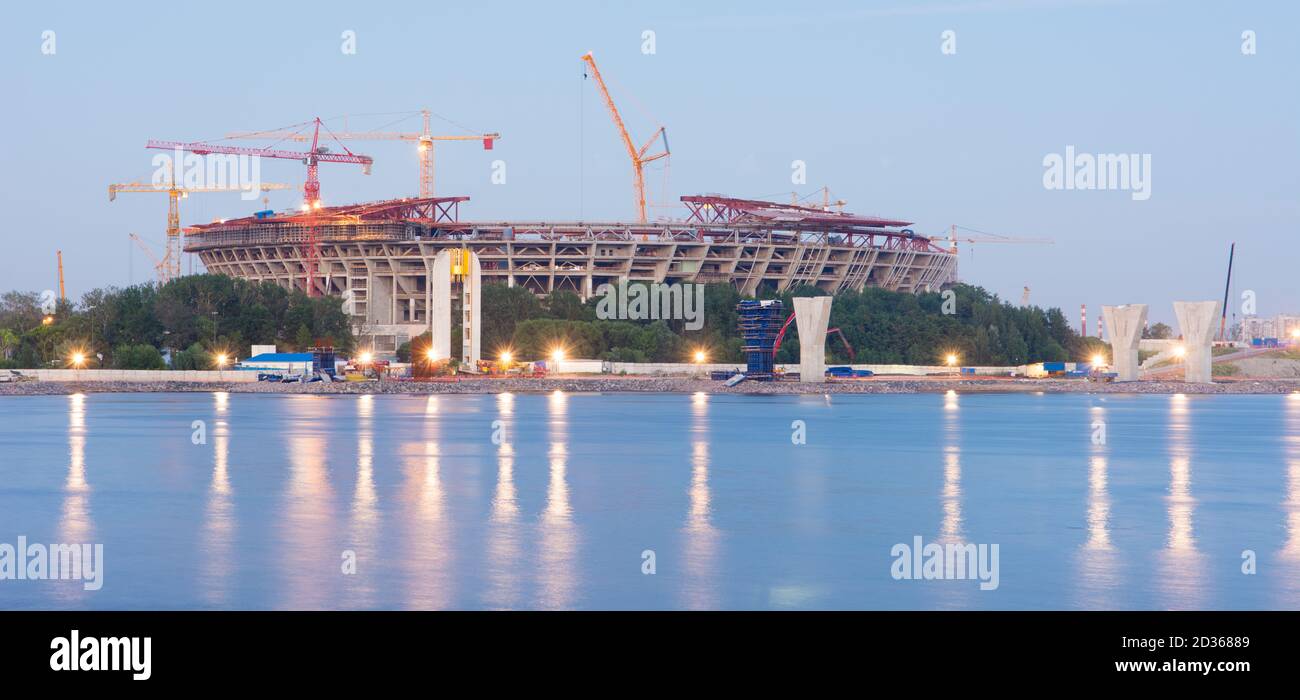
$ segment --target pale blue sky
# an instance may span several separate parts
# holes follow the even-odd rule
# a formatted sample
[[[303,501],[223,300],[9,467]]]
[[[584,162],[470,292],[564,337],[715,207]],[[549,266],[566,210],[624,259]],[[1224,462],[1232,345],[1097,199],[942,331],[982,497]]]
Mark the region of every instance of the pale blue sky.
[[[1010,235],[1052,237],[1055,246],[987,245],[962,255],[961,276],[1016,302],[1027,283],[1035,303],[1062,306],[1074,320],[1080,305],[1148,302],[1155,320],[1173,321],[1171,300],[1220,297],[1229,241],[1238,242],[1237,290],[1255,290],[1261,313],[1300,312],[1295,241],[1300,230],[1300,84],[1300,13],[1295,2],[885,0],[880,2],[400,3],[85,3],[25,3],[7,9],[3,31],[3,164],[0,197],[6,216],[0,288],[44,290],[55,285],[55,248],[63,248],[70,294],[128,281],[129,231],[160,242],[167,204],[163,195],[125,194],[110,205],[106,184],[150,176],[146,139],[210,140],[232,130],[277,127],[314,117],[430,109],[472,129],[504,134],[494,153],[470,144],[443,145],[438,152],[438,192],[470,195],[466,219],[631,219],[629,164],[592,83],[583,84],[580,54],[593,49],[635,137],[646,139],[656,122],[666,125],[673,151],[666,199],[659,170],[648,178],[659,202],[700,191],[782,199],[826,184],[855,211],[915,220],[918,232],[940,233],[953,223]],[[1069,145],[1082,152],[1152,154],[1152,197],[1139,203],[1124,192],[1046,191],[1041,159]],[[322,188],[327,204],[415,194],[415,152],[399,143],[350,143],[377,160],[369,178],[351,166],[323,165]],[[183,224],[245,214],[254,208],[231,193],[187,199]],[[301,184],[304,168],[291,161],[267,161],[262,178]],[[798,158],[808,165],[808,185],[792,187],[789,164]],[[491,160],[507,163],[507,185],[490,184]],[[270,194],[274,208],[292,206],[301,199],[298,191]],[[1258,54],[1241,55],[1242,31],[1257,32]],[[57,54],[41,55],[41,31],[56,31]],[[957,55],[941,54],[941,33],[956,31]],[[339,51],[344,30],[357,32],[356,56]],[[656,54],[641,53],[643,30],[656,32]],[[133,278],[140,282],[152,272],[137,251]],[[356,117],[353,128],[378,127],[392,119]]]

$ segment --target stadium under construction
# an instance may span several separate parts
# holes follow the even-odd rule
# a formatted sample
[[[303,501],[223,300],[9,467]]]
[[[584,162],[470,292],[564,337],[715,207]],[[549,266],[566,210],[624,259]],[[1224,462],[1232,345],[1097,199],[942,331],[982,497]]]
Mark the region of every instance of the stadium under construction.
[[[540,295],[567,289],[586,299],[602,284],[620,281],[675,283],[729,283],[748,296],[765,287],[778,291],[807,284],[832,292],[873,287],[910,292],[940,289],[957,281],[957,254],[906,228],[910,222],[772,202],[704,195],[680,197],[688,213],[680,221],[641,223],[462,222],[459,211],[468,197],[422,197],[281,213],[271,211],[186,229],[184,251],[197,255],[208,271],[343,298],[358,334],[372,338],[376,350],[384,352],[430,329],[432,263],[439,251],[450,247],[471,249],[481,261],[484,282],[524,287]]]

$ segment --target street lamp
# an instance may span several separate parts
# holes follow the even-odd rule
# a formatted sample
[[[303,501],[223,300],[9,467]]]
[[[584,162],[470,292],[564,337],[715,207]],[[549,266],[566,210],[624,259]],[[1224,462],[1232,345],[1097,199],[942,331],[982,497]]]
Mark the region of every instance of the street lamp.
[[[707,355],[705,351],[701,349],[695,351],[694,356],[694,362],[697,364],[704,364],[707,360]]]
[[[1105,365],[1105,356],[1099,353],[1092,356],[1091,363],[1093,367],[1100,367]]]
[[[215,362],[218,368],[219,376],[219,380],[223,378],[223,373],[224,367],[228,361],[227,354],[221,353],[215,356]]]

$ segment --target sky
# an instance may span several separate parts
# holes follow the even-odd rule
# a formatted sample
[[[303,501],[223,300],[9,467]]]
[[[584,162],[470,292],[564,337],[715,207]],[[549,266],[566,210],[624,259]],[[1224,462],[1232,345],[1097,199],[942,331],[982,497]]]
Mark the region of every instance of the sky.
[[[503,135],[492,152],[468,141],[437,148],[437,193],[469,196],[462,220],[633,220],[630,163],[592,80],[584,80],[581,54],[592,50],[634,139],[641,142],[663,124],[673,152],[668,167],[648,170],[653,217],[681,217],[680,195],[706,193],[787,201],[825,187],[851,211],[913,221],[917,233],[941,235],[953,224],[999,235],[1053,240],[1045,244],[976,244],[961,252],[960,277],[1017,304],[1026,285],[1034,304],[1060,307],[1077,323],[1080,303],[1094,320],[1102,304],[1148,303],[1152,321],[1174,322],[1172,300],[1222,299],[1230,242],[1238,244],[1230,310],[1238,313],[1242,292],[1253,292],[1259,314],[1300,313],[1297,279],[1300,187],[1300,3],[1285,1],[1040,0],[886,0],[866,2],[407,3],[217,3],[22,3],[8,8],[2,32],[0,202],[6,212],[0,290],[56,288],[56,250],[63,249],[68,295],[150,279],[152,266],[127,238],[131,231],[159,246],[165,229],[166,195],[125,193],[109,203],[107,184],[149,179],[154,169],[146,139],[214,140],[231,131],[274,128],[322,117],[331,128],[372,129],[419,131],[419,118],[400,121],[402,113],[431,108],[438,134],[496,131]],[[321,165],[322,194],[326,205],[413,195],[418,191],[417,160],[410,143],[348,142],[349,149],[375,157],[372,175],[348,164]],[[1122,189],[1047,189],[1044,160],[1069,148],[1078,153],[1150,156],[1149,199]],[[250,214],[262,204],[219,192],[183,200],[182,225]],[[305,168],[292,160],[266,160],[261,179],[295,186],[269,195],[272,208],[297,207]],[[795,160],[806,165],[806,182],[792,183]],[[1243,53],[1245,31],[1254,33],[1254,53]],[[355,37],[355,53],[344,53],[345,31]]]

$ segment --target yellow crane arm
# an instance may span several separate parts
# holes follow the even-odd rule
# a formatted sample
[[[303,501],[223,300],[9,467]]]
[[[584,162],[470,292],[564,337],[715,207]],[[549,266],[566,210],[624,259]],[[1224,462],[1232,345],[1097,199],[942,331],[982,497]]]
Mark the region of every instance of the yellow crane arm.
[[[497,140],[501,138],[500,133],[488,133],[473,135],[436,136],[413,132],[390,132],[373,131],[369,132],[339,132],[332,135],[340,140],[358,140],[377,141],[392,140],[417,142],[422,140],[445,141],[478,141],[486,139]],[[268,131],[264,132],[233,132],[225,136],[229,139],[254,140],[264,140],[311,141],[311,137],[294,132]]]
[[[109,201],[114,201],[118,192],[148,192],[169,193],[174,192],[184,195],[191,193],[240,191],[229,187],[173,187],[169,185],[155,185],[151,183],[133,182],[127,183],[109,184]],[[262,183],[258,188],[263,192],[278,190],[296,189],[297,187],[281,183]]]

